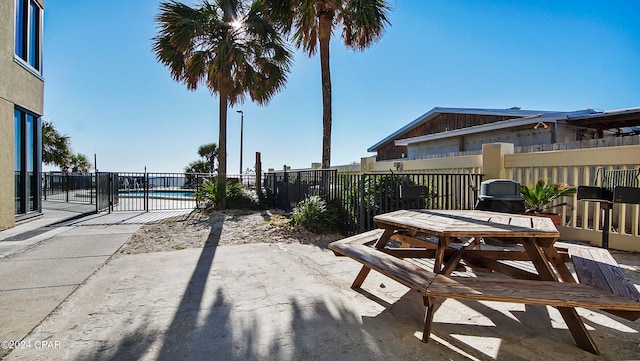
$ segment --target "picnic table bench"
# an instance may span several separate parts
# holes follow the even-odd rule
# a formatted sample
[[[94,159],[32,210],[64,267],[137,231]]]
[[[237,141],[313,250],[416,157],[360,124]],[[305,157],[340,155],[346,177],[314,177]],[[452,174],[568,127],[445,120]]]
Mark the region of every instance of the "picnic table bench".
[[[625,318],[634,320],[640,317],[640,294],[626,278],[607,250],[590,252],[590,248],[557,243],[557,231],[554,226],[528,216],[510,215],[479,211],[452,211],[440,212],[424,211],[399,211],[376,217],[377,223],[381,228],[331,243],[328,247],[338,255],[348,256],[364,265],[351,286],[354,290],[360,287],[372,268],[422,295],[426,309],[422,341],[428,342],[434,313],[438,305],[438,300],[446,298],[494,301],[554,306],[558,308],[579,347],[598,355],[598,349],[573,307],[603,309]],[[527,252],[481,250],[479,239],[483,233],[499,239],[510,238],[522,241]],[[481,264],[484,268],[517,278],[487,278],[451,276],[461,261],[468,264]],[[537,268],[537,274],[515,269],[496,261],[500,259],[519,260],[531,260]],[[434,258],[434,270],[428,270],[404,258]],[[412,244],[411,248],[388,247],[388,243],[392,238]],[[564,263],[572,260],[581,283],[577,283]],[[420,235],[438,235],[437,244],[415,237]],[[458,250],[448,246],[459,237],[465,240]],[[525,225],[528,220],[530,227],[527,232]]]

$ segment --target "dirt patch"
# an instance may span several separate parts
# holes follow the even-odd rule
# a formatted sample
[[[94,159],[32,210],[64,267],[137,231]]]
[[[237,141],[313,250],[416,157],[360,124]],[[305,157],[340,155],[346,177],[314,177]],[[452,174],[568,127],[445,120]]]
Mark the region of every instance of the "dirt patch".
[[[132,235],[119,251],[120,254],[134,254],[178,250],[190,248],[200,248],[208,246],[231,244],[262,243],[295,243],[312,244],[323,247],[336,240],[344,238],[340,233],[322,234],[314,234],[298,227],[291,227],[290,218],[285,214],[276,210],[260,211],[249,211],[227,210],[229,211],[206,213],[196,212],[183,216],[171,218],[158,223],[145,225]]]

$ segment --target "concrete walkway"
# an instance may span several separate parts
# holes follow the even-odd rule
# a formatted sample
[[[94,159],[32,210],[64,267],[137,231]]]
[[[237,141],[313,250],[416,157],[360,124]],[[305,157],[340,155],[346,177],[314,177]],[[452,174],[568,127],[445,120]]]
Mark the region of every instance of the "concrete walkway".
[[[95,213],[95,206],[50,202],[45,202],[43,216],[0,233],[0,301],[0,340],[9,342],[22,340],[87,279],[91,275],[105,264],[108,260],[140,225],[114,226],[77,227],[68,225],[73,221]],[[7,354],[11,347],[4,344],[0,349],[0,356]]]
[[[637,359],[640,354],[640,323],[624,320],[600,311],[578,310],[602,352],[598,357],[576,347],[558,312],[554,308],[490,302],[445,301],[435,316],[432,339],[428,344],[420,343],[423,308],[421,297],[399,284],[374,272],[368,277],[360,293],[348,288],[359,269],[359,264],[349,259],[336,257],[324,248],[298,244],[244,244],[135,255],[112,255],[140,225],[130,223],[137,215],[93,215],[75,220],[62,231],[0,261],[0,340],[22,340],[19,349],[1,351],[8,360],[423,360],[608,360]],[[625,264],[635,277],[640,269],[637,255],[631,255]],[[210,233],[214,245],[220,234]]]

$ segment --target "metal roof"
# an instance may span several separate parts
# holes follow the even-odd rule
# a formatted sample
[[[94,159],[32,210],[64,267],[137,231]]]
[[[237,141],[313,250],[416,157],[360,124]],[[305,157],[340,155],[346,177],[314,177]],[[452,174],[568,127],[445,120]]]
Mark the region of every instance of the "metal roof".
[[[463,114],[493,115],[500,116],[512,116],[515,118],[531,117],[535,116],[555,114],[567,114],[567,112],[528,110],[524,110],[516,108],[504,109],[489,109],[467,108],[458,108],[436,107],[427,112],[388,136],[366,150],[369,152],[375,152],[377,148],[384,144],[397,138],[397,137],[442,114],[448,113]]]
[[[526,117],[512,119],[464,128],[438,133],[403,139],[394,141],[396,146],[408,146],[409,144],[453,137],[483,132],[487,132],[509,128],[513,128],[540,123],[552,123],[566,119],[570,116],[581,117],[594,112],[592,109],[569,112],[548,112]]]
[[[579,115],[572,115],[568,116],[566,122],[572,125],[583,127],[603,130],[607,129],[618,128],[633,127],[640,126],[640,107],[630,108],[615,110],[600,112],[595,114]]]

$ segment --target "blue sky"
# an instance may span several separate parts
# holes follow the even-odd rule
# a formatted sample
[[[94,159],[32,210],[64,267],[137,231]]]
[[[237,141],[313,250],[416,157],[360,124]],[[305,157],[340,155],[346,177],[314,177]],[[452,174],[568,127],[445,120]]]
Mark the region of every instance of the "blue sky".
[[[350,164],[370,155],[366,149],[434,107],[507,108],[514,106],[539,110],[617,109],[640,106],[640,24],[637,20],[640,1],[460,1],[391,0],[390,25],[382,39],[364,52],[348,51],[335,36],[331,44],[331,64],[333,91],[332,165]],[[96,153],[98,170],[107,171],[181,172],[188,163],[198,158],[197,147],[218,140],[218,99],[205,88],[192,92],[172,80],[168,70],[157,62],[151,50],[151,40],[157,29],[153,21],[161,1],[66,0],[46,2],[44,34],[45,119],[53,122],[59,131],[70,136],[73,150],[93,158]],[[244,110],[244,168],[253,168],[256,150],[262,153],[263,168],[305,168],[321,160],[322,117],[319,58],[297,52],[287,86],[264,107],[249,102],[229,109],[228,132],[228,173],[239,172],[240,116],[235,110]]]

